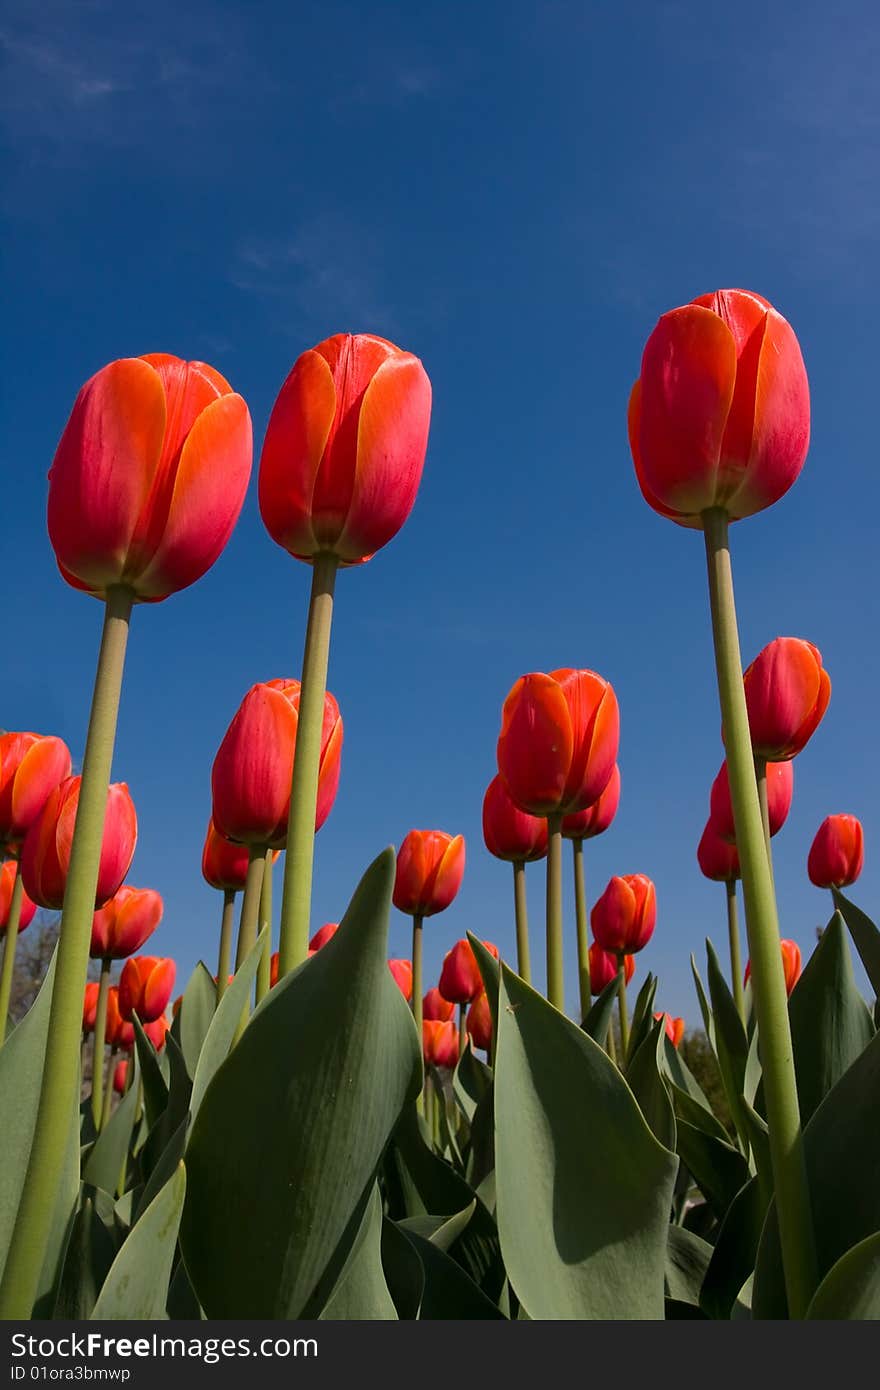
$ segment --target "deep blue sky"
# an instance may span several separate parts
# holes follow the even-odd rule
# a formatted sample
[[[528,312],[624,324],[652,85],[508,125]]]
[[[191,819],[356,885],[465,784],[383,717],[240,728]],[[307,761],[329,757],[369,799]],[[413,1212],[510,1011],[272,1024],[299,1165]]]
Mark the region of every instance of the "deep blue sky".
[[[501,701],[520,672],[589,666],[613,681],[622,707],[622,803],[615,826],[586,850],[591,903],[614,872],[647,872],[658,885],[658,930],[637,971],[660,971],[662,1005],[698,1023],[687,958],[710,932],[723,947],[723,889],[701,879],[694,857],[721,751],[701,537],[656,517],[638,493],[625,435],[626,402],[645,339],[661,312],[718,286],[748,286],[769,297],[796,327],[811,378],[814,436],[801,480],[778,506],[732,531],[744,660],[779,633],[808,637],[821,648],[834,685],[828,717],[795,767],[795,808],[775,844],[783,932],[809,951],[828,900],[806,880],[806,850],[825,814],[848,809],[864,820],[868,862],[853,895],[870,911],[878,899],[877,693],[878,683],[876,371],[880,29],[869,3],[780,7],[684,3],[321,4],[52,0],[7,8],[3,90],[6,349],[4,384],[6,653],[0,724],[61,733],[80,758],[102,610],[59,579],[45,529],[46,472],[79,385],[109,359],[159,350],[213,362],[250,403],[258,450],[275,394],[299,352],[334,331],[376,331],[420,355],[433,381],[434,411],[423,488],[406,529],[367,566],[340,576],[330,681],[346,722],[339,800],[317,843],[314,926],[340,916],[366,862],[414,825],[465,833],[469,860],[460,899],[426,929],[428,984],[451,941],[471,928],[513,954],[509,869],[484,851],[480,823],[483,789],[494,772]],[[223,557],[198,586],[135,614],[113,774],[131,785],[141,832],[130,881],[162,890],[167,910],[153,947],[178,959],[182,981],[201,954],[213,968],[220,901],[199,875],[213,755],[242,694],[255,680],[299,673],[310,571],[272,544],[259,521],[255,474],[240,522]],[[533,936],[541,960],[542,866],[530,871]],[[394,914],[391,954],[408,954],[408,921]]]

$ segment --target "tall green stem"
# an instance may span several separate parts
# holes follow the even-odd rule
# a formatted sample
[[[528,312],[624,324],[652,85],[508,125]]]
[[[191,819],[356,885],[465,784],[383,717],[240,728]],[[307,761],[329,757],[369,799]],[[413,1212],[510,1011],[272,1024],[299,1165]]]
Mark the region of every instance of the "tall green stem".
[[[110,958],[102,958],[99,989],[96,1007],[95,1023],[93,1039],[91,1108],[93,1121],[96,1133],[101,1127],[104,1061],[107,1010],[112,962]]]
[[[466,1022],[466,1005],[460,1002],[459,1007],[458,1027],[459,1057],[464,1053],[467,1037],[465,1024]]]
[[[17,860],[5,937],[2,968],[0,972],[0,1047],[5,1039],[8,1022],[8,1014],[11,995],[23,897],[23,888],[19,865]]]
[[[100,1121],[98,1129],[103,1130],[110,1117],[112,1102],[114,1076],[118,1049],[114,1044],[111,1048],[104,1091],[104,1096]]]
[[[227,987],[231,961],[232,938],[234,927],[234,912],[235,890],[228,889],[224,891],[224,899],[221,922],[217,977],[217,1003],[221,1000]]]
[[[629,1046],[629,1025],[626,989],[625,958],[624,953],[620,952],[617,954],[618,972],[618,1004],[621,1040],[621,1048],[623,1065],[626,1066]]]
[[[745,1026],[746,1018],[737,908],[736,880],[732,878],[725,883],[727,908],[727,915],[731,972],[732,992],[737,1011]]]
[[[724,509],[714,508],[703,513],[716,666],[737,846],[741,865],[753,995],[760,1045],[765,1099],[782,1256],[790,1317],[802,1318],[817,1283],[817,1267],[811,1211],[798,1102],[775,897],[756,780],[744,690],[728,538],[728,518]]]
[[[264,846],[255,845],[250,848],[249,862],[241,907],[235,965],[237,971],[255,944],[258,936],[258,923],[264,868]]]
[[[775,887],[773,868],[767,780],[767,760],[755,754],[754,765],[766,852],[770,870],[771,884]]]
[[[422,970],[423,920],[421,916],[413,916],[412,941],[412,970],[413,974],[412,993],[412,1009],[417,1035],[419,1048],[423,1050],[423,993]],[[417,1102],[418,1107],[424,1114],[424,1094],[421,1093]]]
[[[525,871],[525,861],[514,861],[513,866],[515,917],[518,972],[521,978],[527,983],[531,983],[530,955],[528,927],[528,918]]]
[[[82,778],[61,922],[40,1099],[27,1172],[0,1291],[0,1319],[26,1319],[31,1317],[65,1160],[72,1098],[80,1094],[79,1038],[106,806],[133,594],[127,588],[115,587],[108,590],[103,630],[82,767]]]
[[[280,918],[279,979],[307,958],[309,934],[316,812],[325,695],[326,691],[334,591],[338,560],[334,554],[322,553],[315,557],[303,662]]]
[[[270,989],[272,948],[271,939],[272,913],[272,881],[273,851],[267,846],[264,857],[259,913],[259,925],[261,932],[264,927],[269,927],[266,939],[265,946],[259,961],[256,980],[256,1001],[258,1005]]]
[[[606,1050],[611,1061],[617,1064],[617,1050],[614,1035],[613,1026],[609,1026],[606,1041]]]
[[[575,838],[572,842],[573,853],[578,967],[581,1020],[585,1019],[590,1010],[592,999],[589,954],[588,925],[583,857],[583,840]]]
[[[547,818],[548,828],[547,877],[546,898],[546,944],[547,1000],[560,1011],[564,1013],[564,974],[563,951],[562,888],[562,854],[561,815],[555,814]]]

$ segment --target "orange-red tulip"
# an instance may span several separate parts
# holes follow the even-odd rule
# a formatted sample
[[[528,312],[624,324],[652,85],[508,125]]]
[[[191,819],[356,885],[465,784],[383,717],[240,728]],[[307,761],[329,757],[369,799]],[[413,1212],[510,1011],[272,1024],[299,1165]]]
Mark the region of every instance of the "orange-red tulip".
[[[617,757],[619,738],[619,711],[612,685],[592,671],[563,668],[548,674],[532,673],[519,678],[505,700],[497,752],[499,772],[509,794],[517,805],[534,815],[579,812],[598,800],[611,778]]]
[[[300,356],[284,383],[271,413],[262,451],[259,474],[259,504],[264,524],[274,540],[296,558],[309,560],[321,552],[331,552],[348,565],[366,560],[396,535],[412,510],[421,478],[430,424],[431,384],[419,359],[383,339],[369,334],[337,334]]]
[[[771,761],[789,760],[801,752],[823,718],[830,699],[831,683],[818,648],[803,639],[780,637],[768,644],[744,672],[744,685],[752,745],[756,754]]]
[[[129,1064],[127,1059],[123,1059],[118,1062],[114,1069],[112,1085],[115,1092],[119,1095],[124,1094],[128,1067]]]
[[[467,1033],[475,1047],[487,1050],[491,1047],[492,1037],[492,1018],[486,990],[482,990],[472,1002],[466,1016],[465,1027]]]
[[[437,987],[431,987],[423,997],[423,1019],[427,1020],[444,1022],[453,1019],[455,1014],[455,1005],[444,998]]]
[[[407,1002],[412,998],[413,976],[412,962],[406,959],[392,959],[387,962],[391,973]]]
[[[120,976],[118,1001],[120,1016],[129,1022],[135,1012],[143,1025],[152,1022],[164,1014],[172,993],[176,971],[174,959],[142,956],[128,958]]]
[[[0,735],[0,844],[15,847],[22,843],[30,826],[42,811],[49,796],[71,773],[71,755],[66,745],[60,738],[27,732],[7,732]]]
[[[164,1013],[158,1018],[143,1024],[144,1033],[158,1052],[164,1048],[171,1027]]]
[[[638,481],[644,497],[657,512],[685,526],[701,527],[701,514],[708,508],[723,507],[732,520],[749,516],[773,504],[789,490],[801,471],[809,445],[810,419],[809,385],[798,341],[788,322],[760,295],[740,290],[720,290],[664,314],[648,339],[629,405],[629,438]]]
[[[119,1005],[119,986],[111,985],[108,990],[107,999],[107,1008],[105,1030],[105,1041],[109,1046],[129,1050],[134,1047],[134,1028],[132,1023],[123,1019]]]
[[[15,861],[9,860],[0,865],[0,934],[5,933],[8,926],[14,885],[18,867]],[[18,930],[19,934],[31,924],[37,909],[37,904],[33,902],[23,889]]]
[[[717,832],[711,817],[705,827],[697,849],[697,858],[700,869],[704,876],[713,881],[729,882],[740,878],[741,874],[738,852],[735,844],[723,839]]]
[[[319,950],[331,939],[338,929],[338,923],[325,923],[313,936],[309,942],[309,952],[313,953]]]
[[[96,959],[124,959],[139,950],[161,921],[163,910],[163,901],[160,894],[154,890],[136,888],[124,884],[109,901],[93,917],[90,955]]]
[[[140,601],[158,601],[198,580],[217,560],[232,532],[244,500],[252,463],[252,428],[247,405],[216,370],[201,362],[188,363],[165,353],[112,361],[81,388],[57,449],[49,476],[48,528],[61,574],[75,587],[103,598],[111,586],[126,585]]]
[[[213,821],[218,832],[234,842],[283,848],[286,841],[300,695],[299,681],[277,679],[254,685],[245,696],[224,737],[214,761],[212,773]],[[336,700],[329,692],[325,695],[321,753],[315,829],[319,830],[328,817],[337,793],[340,772],[343,725]]]
[[[423,1047],[425,1064],[445,1068],[454,1068],[458,1062],[459,1050],[458,1031],[453,1021],[423,1019]]]
[[[499,859],[516,863],[532,862],[546,857],[548,836],[546,818],[531,815],[522,810],[512,801],[500,776],[496,775],[488,786],[483,803],[482,819],[484,839],[488,851]]]
[[[864,860],[864,837],[862,825],[856,816],[848,814],[835,814],[827,817],[822,823],[814,839],[808,855],[808,874],[812,883],[821,888],[842,887],[855,882],[861,874]]]
[[[249,847],[228,840],[218,832],[212,819],[210,818],[202,858],[202,873],[207,883],[218,890],[235,892],[244,889],[249,861]]]
[[[277,950],[270,955],[270,988],[274,987],[278,981],[280,954]],[[234,978],[230,975],[229,982]]]
[[[56,910],[62,908],[69,865],[74,826],[79,798],[81,777],[66,778],[49,796],[41,812],[31,825],[21,850],[21,871],[25,890],[38,905]],[[125,782],[109,785],[95,903],[100,908],[116,893],[129,869],[137,841],[137,817],[132,799]]]
[[[784,975],[787,994],[790,995],[801,974],[801,950],[794,941],[787,939],[781,939],[780,944]],[[750,958],[744,971],[744,983],[747,983],[750,977]]]
[[[785,823],[792,805],[793,791],[793,764],[789,762],[766,762],[766,778],[768,813],[770,835],[775,836]],[[710,796],[710,822],[712,829],[719,838],[731,844],[735,842],[735,830],[727,764],[725,759],[713,783]]]
[[[83,1032],[93,1032],[95,1025],[99,986],[98,982],[89,982],[85,986],[84,992],[82,1026]]]
[[[597,995],[616,978],[618,971],[618,964],[616,955],[604,949],[595,941],[590,945],[589,952],[590,979],[592,995]],[[632,955],[626,954],[623,961],[625,983],[629,983],[635,971],[635,961]]]
[[[471,1003],[484,988],[482,978],[474,952],[466,938],[456,942],[444,958],[438,988],[443,998],[455,1004]],[[492,943],[485,941],[483,945],[497,960],[499,951]]]
[[[654,1012],[654,1019],[663,1019],[667,1036],[674,1047],[677,1049],[685,1033],[685,1020],[681,1017],[672,1018],[668,1012]]]
[[[592,909],[591,924],[595,940],[605,951],[635,953],[645,946],[653,933],[656,920],[656,894],[653,882],[644,874],[613,876],[602,895]]]
[[[583,810],[564,816],[562,824],[562,833],[564,837],[574,840],[582,840],[594,837],[604,832],[611,824],[618,810],[621,785],[619,765],[615,764],[611,777],[605,789],[597,800]]]
[[[393,900],[394,905],[403,912],[413,916],[426,917],[446,909],[459,891],[465,867],[465,843],[461,834],[454,837],[442,831],[411,830],[404,839],[398,852]]]

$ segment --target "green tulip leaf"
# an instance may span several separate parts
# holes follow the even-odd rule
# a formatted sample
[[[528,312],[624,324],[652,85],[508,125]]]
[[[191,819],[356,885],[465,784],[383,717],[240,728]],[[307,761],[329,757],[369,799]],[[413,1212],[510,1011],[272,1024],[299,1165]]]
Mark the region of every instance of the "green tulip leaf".
[[[130,1146],[139,1100],[139,1071],[137,1059],[133,1058],[129,1064],[135,1068],[132,1077],[132,1083],[111,1116],[91,1150],[83,1171],[83,1182],[112,1195],[117,1191],[124,1161]]]
[[[619,972],[603,989],[593,1002],[589,1011],[581,1024],[581,1028],[600,1045],[604,1048],[613,1017],[618,998],[619,986]]]
[[[217,987],[213,977],[203,961],[199,961],[185,989],[178,1014],[179,1034],[175,1039],[179,1044],[190,1078],[194,1080],[201,1051],[217,1005]]]
[[[166,1303],[186,1187],[185,1165],[180,1164],[172,1178],[158,1194],[126,1239],[112,1265],[91,1314],[92,1320],[154,1320],[166,1317]]]
[[[677,1151],[718,1219],[722,1220],[736,1194],[748,1181],[751,1175],[748,1165],[742,1154],[727,1141],[723,1141],[705,1129],[689,1123],[680,1117],[677,1124]]]
[[[805,1317],[811,1320],[880,1320],[880,1230],[867,1237],[845,1253],[830,1270],[815,1293]]]
[[[242,963],[224,993],[212,1017],[199,1056],[190,1099],[190,1113],[195,1119],[205,1093],[214,1075],[228,1055],[239,1026],[256,974],[268,935],[268,928],[263,928],[255,944]]]
[[[52,1316],[56,1319],[85,1320],[90,1317],[100,1290],[106,1279],[116,1254],[116,1244],[97,1212],[91,1196],[85,1196],[81,1206],[74,1219],[66,1250]]]
[[[715,1049],[715,1038],[714,1021],[694,955],[691,953],[690,960],[693,978],[706,1034],[713,1049]]]
[[[749,1047],[748,1039],[730,989],[723,975],[717,955],[711,941],[707,939],[706,944],[708,964],[707,975],[714,1023],[715,1049],[725,1093],[740,1140],[747,1151],[749,1127],[743,1112],[743,1098]]]
[[[414,1232],[405,1232],[406,1239],[410,1241],[421,1262],[424,1273],[424,1285],[419,1314],[420,1320],[481,1320],[504,1319],[497,1304],[491,1301],[454,1259],[435,1244]]]
[[[428,1240],[447,1253],[467,1227],[477,1208],[476,1198],[464,1210],[449,1218],[436,1217],[425,1215],[408,1218],[398,1223],[399,1228],[409,1235],[414,1233]]]
[[[169,1085],[167,1105],[151,1129],[143,1148],[141,1159],[142,1176],[147,1180],[160,1162],[168,1147],[186,1124],[188,1119],[192,1086],[182,1052],[170,1034],[166,1039],[165,1051],[169,1068]],[[175,1165],[183,1155],[179,1145],[173,1160]]]
[[[398,1318],[402,1320],[416,1320],[418,1316],[424,1289],[425,1277],[423,1265],[412,1243],[393,1221],[384,1216],[382,1223],[381,1254],[386,1283],[396,1308]]]
[[[166,1078],[163,1074],[159,1057],[156,1050],[144,1031],[140,1020],[135,1013],[132,1018],[137,1056],[140,1066],[140,1072],[143,1089],[144,1112],[148,1129],[152,1129],[164,1112],[168,1104],[169,1090]],[[171,1041],[166,1038],[166,1046]]]
[[[356,1238],[335,1288],[320,1314],[320,1320],[371,1320],[397,1320],[398,1315],[386,1282],[381,1258],[382,1204],[378,1188],[374,1185]]]
[[[183,1260],[179,1258],[169,1286],[166,1306],[169,1319],[174,1320],[202,1320],[205,1316],[189,1280]]]
[[[475,1111],[491,1086],[492,1080],[492,1070],[476,1056],[471,1046],[467,1046],[460,1057],[453,1076],[453,1092],[456,1100],[470,1125],[472,1121]]]
[[[486,948],[482,941],[471,932],[467,932],[467,939],[473,949],[487,995],[493,1020],[493,1033],[497,1027],[497,1004],[498,988],[500,977],[500,967],[498,959]]]
[[[697,1129],[726,1145],[730,1146],[730,1136],[709,1108],[695,1099],[689,1092],[682,1089],[673,1081],[672,1086],[672,1100],[676,1116]]]
[[[700,1293],[700,1305],[709,1318],[720,1320],[730,1320],[739,1294],[754,1268],[756,1256],[767,1211],[767,1198],[756,1177],[749,1180],[733,1199],[718,1231],[713,1251]]]
[[[661,1020],[652,1020],[653,1026],[643,1032],[643,1040],[634,1052],[626,1070],[626,1080],[639,1104],[643,1115],[659,1142],[669,1150],[676,1151],[676,1123],[673,1107],[661,1069],[662,1065],[659,1055],[666,1039],[665,1021]]]
[[[666,1298],[681,1303],[698,1306],[700,1291],[714,1249],[709,1243],[682,1227],[670,1224],[668,1234],[664,1282]]]
[[[658,978],[649,972],[639,991],[633,1010],[630,1026],[629,1039],[626,1062],[628,1066],[648,1034],[655,1020],[652,1012],[658,985]]]
[[[693,1074],[670,1039],[666,1035],[664,1043],[664,1059],[667,1073],[674,1086],[683,1091],[714,1118],[714,1114],[709,1101]]]
[[[880,999],[880,931],[872,921],[837,889],[832,889],[832,895],[836,907],[841,913],[852,936],[863,965],[876,996]]]

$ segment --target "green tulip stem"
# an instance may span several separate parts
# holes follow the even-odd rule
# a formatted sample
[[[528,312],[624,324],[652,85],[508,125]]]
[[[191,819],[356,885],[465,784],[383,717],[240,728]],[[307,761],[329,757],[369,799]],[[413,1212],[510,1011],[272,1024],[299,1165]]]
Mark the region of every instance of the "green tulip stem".
[[[248,868],[241,906],[235,964],[236,972],[255,944],[258,936],[258,925],[264,868],[264,846],[255,845],[250,848]]]
[[[259,927],[261,931],[265,926],[269,927],[264,948],[258,966],[256,981],[256,1001],[258,1005],[270,989],[271,969],[272,888],[273,850],[267,846],[263,862],[263,871],[259,909]]]
[[[72,1099],[80,1091],[79,1042],[93,916],[129,624],[134,595],[126,587],[114,586],[107,591],[104,622],[82,768],[82,778],[61,920],[40,1099],[26,1175],[0,1291],[0,1319],[29,1319],[39,1283],[67,1151]]]
[[[314,557],[311,594],[304,649],[299,710],[298,715],[280,918],[279,980],[308,956],[316,813],[325,697],[326,691],[334,591],[338,562],[336,555],[324,551]]]
[[[102,958],[99,987],[96,1009],[93,1040],[91,1108],[95,1131],[99,1132],[101,1128],[103,1075],[105,1056],[106,1019],[112,962],[110,958]]]
[[[115,1043],[111,1048],[109,1060],[100,1122],[98,1126],[99,1131],[105,1127],[110,1117],[113,1091],[113,1083],[118,1049]]]
[[[465,1026],[467,1005],[464,1003],[459,1003],[458,1029],[459,1057],[463,1055],[465,1048],[467,1036]]]
[[[606,1050],[611,1061],[617,1066],[617,1050],[614,1035],[613,1026],[609,1026],[606,1041]]]
[[[564,973],[563,950],[562,887],[562,855],[561,814],[547,816],[548,835],[546,902],[546,960],[547,1000],[560,1011],[564,1013]]]
[[[772,853],[767,781],[767,760],[755,754],[754,765],[766,852],[770,869],[771,884],[775,885],[773,873]]]
[[[578,967],[581,1020],[585,1019],[591,1007],[592,999],[589,954],[588,923],[583,856],[583,839],[574,839],[572,843],[573,855]]]
[[[737,907],[736,879],[729,879],[725,884],[727,908],[727,916],[731,973],[732,992],[737,1011],[744,1025],[746,1024],[746,1017]]]
[[[513,861],[514,896],[518,974],[527,983],[531,983],[531,977],[526,886],[525,861]]]
[[[218,1005],[226,990],[230,971],[232,940],[234,928],[234,914],[235,890],[225,889],[224,896],[221,923],[217,975],[217,999]]]
[[[412,967],[413,977],[411,1006],[420,1050],[423,1049],[423,987],[422,980],[423,928],[423,917],[416,915],[413,917],[412,938]],[[418,1098],[418,1107],[424,1114],[424,1092]]]
[[[8,1022],[9,1005],[11,996],[23,898],[23,888],[19,866],[16,861],[15,873],[5,936],[2,969],[0,973],[0,1047],[5,1039]]]
[[[816,1254],[797,1093],[774,888],[761,813],[746,707],[728,537],[728,517],[723,508],[712,508],[703,513],[715,657],[736,838],[741,867],[752,986],[761,1055],[765,1101],[782,1258],[790,1318],[802,1319],[818,1281]]]
[[[629,1022],[626,992],[625,953],[617,951],[618,975],[618,1005],[621,1040],[621,1048],[623,1064],[626,1064],[629,1046]]]

